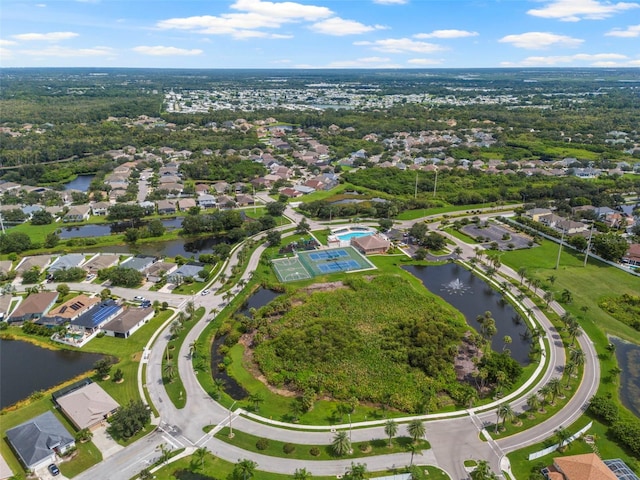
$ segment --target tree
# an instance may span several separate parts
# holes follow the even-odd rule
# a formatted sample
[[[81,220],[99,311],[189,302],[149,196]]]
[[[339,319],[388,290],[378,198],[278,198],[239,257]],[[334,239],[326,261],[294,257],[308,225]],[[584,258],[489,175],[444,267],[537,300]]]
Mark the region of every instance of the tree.
[[[274,230],[272,230],[267,233],[266,238],[266,239],[270,246],[276,246],[280,245],[281,241],[281,235],[280,231]]]
[[[296,229],[296,233],[301,234],[305,234],[309,231],[310,227],[309,223],[307,222],[306,218],[303,217],[299,223],[298,224]]]
[[[426,430],[424,423],[420,420],[416,419],[408,423],[407,430],[412,439],[414,443],[416,443],[425,436]]]
[[[49,232],[46,236],[43,245],[46,248],[53,248],[57,246],[60,240],[59,235],[55,232]]]
[[[569,358],[571,362],[575,363],[576,366],[579,366],[584,365],[585,361],[585,355],[583,351],[579,349],[575,348],[571,348]]]
[[[112,267],[98,271],[98,277],[101,279],[109,280],[113,286],[118,286],[128,288],[134,288],[139,286],[142,282],[144,275],[140,272],[132,268],[120,267]]]
[[[266,205],[266,209],[269,215],[274,216],[272,217],[277,217],[281,216],[284,212],[286,208],[286,204],[279,202],[268,202]]]
[[[197,459],[199,463],[201,468],[204,466],[204,460],[208,452],[208,448],[203,446],[195,450],[194,453],[195,458]]]
[[[32,214],[31,221],[31,225],[47,225],[52,223],[54,219],[52,214],[44,210],[38,210]]]
[[[534,413],[538,411],[541,405],[540,399],[538,395],[534,393],[527,397],[526,403],[529,408],[530,412]]]
[[[119,368],[114,372],[113,379],[113,381],[117,383],[123,382],[122,381],[124,377],[123,371]]]
[[[131,400],[129,404],[121,407],[113,414],[110,420],[111,424],[109,428],[109,432],[114,438],[127,439],[146,427],[146,425],[150,422],[151,414],[149,407],[139,400],[135,401]]]
[[[507,420],[512,421],[516,417],[515,413],[510,404],[506,403],[502,403],[504,404],[499,405],[496,411],[498,419],[496,423],[496,434],[498,430],[498,424],[501,418],[502,420],[502,425],[504,429]]]
[[[477,465],[475,469],[471,474],[472,480],[494,480],[498,478],[490,469],[488,461],[484,460],[480,460]]]
[[[231,480],[248,480],[252,478],[258,466],[256,462],[246,459],[239,459],[235,465],[231,475]]]
[[[89,441],[93,436],[93,434],[90,429],[86,428],[83,428],[76,433],[75,438],[76,441],[85,442]]]
[[[538,393],[541,397],[541,403],[543,408],[549,400],[550,395],[551,397],[552,391],[551,387],[547,384],[545,384],[539,389]]]
[[[509,351],[508,347],[512,342],[513,341],[511,336],[507,335],[506,334],[503,338],[503,351]]]
[[[111,296],[111,292],[109,289],[105,288],[106,289],[101,290],[100,295],[102,301],[104,301],[110,298]]]
[[[23,271],[22,278],[22,283],[25,284],[34,284],[39,283],[40,279],[40,273],[39,268],[35,267],[31,269],[24,272]]]
[[[4,234],[0,234],[0,253],[20,253],[33,247],[30,237],[26,233],[20,232],[11,232]]]
[[[561,379],[558,377],[554,377],[549,380],[547,384],[550,388],[551,398],[551,403],[553,404],[558,396],[561,394],[562,390],[562,386]]]
[[[99,360],[94,363],[94,368],[98,377],[104,380],[108,378],[110,374],[111,366],[112,366],[111,362],[108,358],[104,358]]]
[[[396,422],[394,420],[390,419],[385,423],[384,430],[386,435],[388,436],[389,440],[388,446],[391,447],[392,438],[396,435],[398,430],[398,426]]]
[[[253,409],[258,412],[259,406],[263,401],[264,403],[264,396],[260,393],[259,392],[254,394],[249,395],[248,401],[252,404]]]
[[[196,339],[189,344],[189,353],[191,357],[191,358],[195,358],[197,355],[198,349],[200,348],[200,344]]]
[[[296,469],[293,476],[294,480],[308,480],[312,478],[312,474],[304,468],[300,469]]]
[[[337,456],[343,456],[348,454],[352,451],[351,442],[347,431],[338,431],[334,436],[331,446],[333,453]]]
[[[555,436],[558,440],[559,442],[558,449],[559,451],[563,451],[565,444],[565,443],[571,436],[571,435],[564,427],[560,426],[555,431]]]
[[[138,476],[140,480],[150,480],[154,478],[154,475],[152,474],[148,468],[145,468],[139,472]]]
[[[527,274],[527,270],[525,267],[521,267],[518,271],[518,274],[520,278],[520,285],[522,285],[525,278]]]
[[[354,464],[353,461],[349,470],[345,476],[345,479],[350,480],[364,480],[366,477],[367,469],[366,464]]]
[[[545,291],[543,298],[546,304],[547,309],[548,308],[550,303],[554,300],[554,293],[551,291]]]
[[[573,297],[573,296],[570,290],[566,289],[564,289],[561,294],[561,299],[563,303],[567,303],[568,304],[572,303]]]
[[[617,262],[622,258],[630,246],[625,239],[616,233],[607,233],[594,236],[592,241],[593,249],[597,254],[606,260]]]
[[[164,364],[163,371],[165,378],[170,382],[168,383],[172,383],[175,378],[177,372],[176,371],[176,366],[174,362],[173,361],[169,361]]]
[[[413,463],[414,457],[416,453],[421,454],[421,452],[417,444],[413,443],[411,443],[406,446],[406,450],[411,454],[410,461],[410,466],[413,466]]]
[[[60,297],[64,297],[69,294],[70,290],[70,287],[66,284],[60,284],[56,287],[56,291],[59,293]]]
[[[160,219],[153,219],[148,223],[147,227],[150,237],[159,237],[163,236],[166,230],[165,226]]]

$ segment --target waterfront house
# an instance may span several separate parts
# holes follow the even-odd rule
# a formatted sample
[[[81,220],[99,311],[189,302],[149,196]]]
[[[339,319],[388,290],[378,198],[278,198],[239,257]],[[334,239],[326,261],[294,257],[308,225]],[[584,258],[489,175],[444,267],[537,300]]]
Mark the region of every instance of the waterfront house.
[[[146,323],[153,318],[155,312],[152,307],[140,308],[142,307],[136,307],[134,308],[128,308],[110,321],[102,326],[102,330],[109,336],[120,338],[127,338],[131,335]]]
[[[59,257],[49,266],[48,271],[51,274],[57,271],[71,269],[69,268],[79,267],[85,260],[84,254],[67,254]]]
[[[100,270],[108,268],[116,265],[119,261],[119,256],[115,254],[103,253],[105,254],[99,254],[93,257],[81,267],[89,274],[97,274]]]
[[[123,311],[122,307],[112,300],[108,300],[100,302],[71,322],[71,329],[77,331],[83,331],[89,334],[96,332],[98,330],[105,324],[117,316]]]
[[[103,389],[96,383],[89,383],[60,396],[55,398],[55,402],[63,413],[73,424],[79,431],[86,428],[91,430],[99,426],[119,408],[119,404]]]
[[[120,266],[124,268],[131,268],[140,272],[143,272],[148,269],[149,266],[156,261],[156,257],[141,255],[137,255],[133,257],[130,257],[122,262]]]
[[[36,321],[34,322],[43,325],[50,325],[55,326],[70,322],[76,319],[88,311],[101,301],[99,297],[88,297],[87,295],[81,294],[67,301],[53,309]]]
[[[75,447],[75,441],[73,437],[50,410],[43,414],[6,431],[9,444],[27,470],[36,470],[56,461],[56,454],[61,455]]]
[[[47,291],[48,292],[43,292],[32,294],[25,298],[11,314],[8,319],[8,323],[20,323],[26,321],[39,319],[47,313],[53,306],[58,297],[58,293]]]

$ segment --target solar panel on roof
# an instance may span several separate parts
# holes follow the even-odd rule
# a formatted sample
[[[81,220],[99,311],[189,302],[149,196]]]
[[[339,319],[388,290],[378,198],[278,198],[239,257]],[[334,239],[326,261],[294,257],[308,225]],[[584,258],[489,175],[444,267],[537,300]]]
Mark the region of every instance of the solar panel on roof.
[[[60,310],[61,315],[62,314],[67,310],[67,306],[63,306]]]
[[[81,307],[76,303],[72,304],[71,303],[70,308],[75,311],[76,311]]]

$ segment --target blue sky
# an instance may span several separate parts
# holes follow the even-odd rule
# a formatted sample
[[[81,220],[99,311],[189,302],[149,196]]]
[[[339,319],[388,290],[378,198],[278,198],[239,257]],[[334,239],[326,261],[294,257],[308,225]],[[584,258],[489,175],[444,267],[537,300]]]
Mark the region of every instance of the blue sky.
[[[174,68],[458,68],[491,67],[640,67],[640,1],[568,0],[471,0],[299,0],[295,1],[263,0],[2,0],[0,15],[0,66],[5,67],[151,67]]]

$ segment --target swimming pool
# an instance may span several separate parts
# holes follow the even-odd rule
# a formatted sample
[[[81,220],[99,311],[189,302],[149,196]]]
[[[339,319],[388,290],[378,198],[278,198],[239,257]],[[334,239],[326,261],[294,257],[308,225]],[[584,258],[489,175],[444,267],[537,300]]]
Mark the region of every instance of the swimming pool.
[[[336,236],[339,240],[344,241],[348,241],[354,238],[368,236],[372,235],[375,232],[369,231],[353,231],[348,233],[337,235]]]

